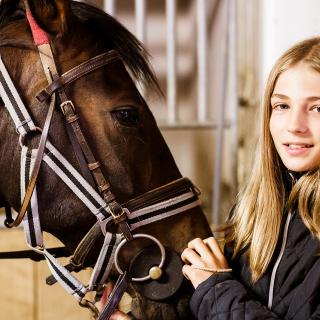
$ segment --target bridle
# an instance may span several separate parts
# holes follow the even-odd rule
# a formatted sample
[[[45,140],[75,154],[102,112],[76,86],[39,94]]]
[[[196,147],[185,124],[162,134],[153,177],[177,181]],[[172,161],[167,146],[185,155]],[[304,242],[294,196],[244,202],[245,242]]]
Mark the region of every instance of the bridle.
[[[141,226],[158,221],[195,207],[199,205],[198,192],[188,179],[182,178],[146,193],[120,206],[111,190],[110,184],[103,174],[99,162],[95,158],[81,128],[75,106],[66,93],[65,86],[95,70],[113,62],[121,60],[119,55],[114,49],[99,55],[73,68],[60,76],[57,71],[54,58],[47,35],[36,23],[31,14],[26,0],[26,13],[48,82],[48,86],[38,94],[36,98],[40,103],[49,105],[43,128],[37,127],[33,121],[10,77],[5,65],[0,56],[0,95],[16,127],[21,148],[21,196],[22,206],[16,218],[7,217],[5,225],[9,227],[16,227],[23,221],[27,242],[33,251],[43,256],[46,260],[53,276],[48,279],[47,283],[52,284],[57,281],[71,294],[78,300],[79,304],[92,310],[100,320],[109,318],[130,281],[137,281],[156,280],[160,277],[166,257],[166,251],[160,241],[150,235],[144,234],[132,234],[133,230]],[[43,242],[42,233],[38,210],[36,185],[40,168],[44,161],[67,185],[97,218],[97,222],[89,231],[77,247],[68,265],[64,267],[59,264],[55,258],[59,253],[47,250]],[[153,241],[159,249],[161,258],[156,268],[156,272],[133,279],[128,271],[122,271],[118,263],[118,255],[121,247],[136,238],[147,238]],[[48,134],[53,113],[57,100],[66,121],[67,131],[81,169],[81,175],[63,156],[48,139]],[[103,311],[99,314],[93,302],[84,298],[88,291],[96,291],[96,301],[100,298],[103,285],[107,279],[113,264],[121,274]],[[89,283],[86,287],[69,272],[83,269],[87,255],[101,236],[104,235],[104,241]],[[38,149],[31,149],[25,142],[31,132],[41,133]],[[120,227],[121,234],[109,232],[110,227],[116,224]]]

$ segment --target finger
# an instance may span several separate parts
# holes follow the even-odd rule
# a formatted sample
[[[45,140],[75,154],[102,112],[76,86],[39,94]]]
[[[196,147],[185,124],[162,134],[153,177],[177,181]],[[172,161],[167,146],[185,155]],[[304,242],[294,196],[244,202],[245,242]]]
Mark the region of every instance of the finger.
[[[215,272],[200,269],[196,268],[195,268],[191,265],[184,265],[182,269],[182,272],[183,274],[188,280],[194,277],[195,276],[204,275],[213,275],[211,274]]]
[[[215,257],[217,265],[216,266],[217,269],[228,269],[228,263],[221,249],[217,240],[211,237],[212,238],[205,239],[205,242],[210,249],[212,250],[213,254]]]
[[[184,265],[182,269],[182,273],[184,277],[188,280],[190,280],[189,276],[188,275],[190,271],[191,267],[192,266],[186,265]]]
[[[112,282],[108,282],[106,286],[100,301],[102,304],[103,306],[107,301],[109,296],[113,289],[113,284]]]
[[[213,237],[208,237],[210,238],[204,239],[204,242],[206,245],[216,257],[222,259],[220,258],[224,257],[223,253],[221,249],[217,240]]]
[[[202,260],[200,256],[192,249],[191,248],[187,248],[182,252],[181,257],[181,258],[185,263],[198,264],[200,263],[201,265]]]
[[[210,251],[207,246],[203,240],[199,238],[196,238],[194,239],[188,243],[188,247],[198,252],[201,257],[205,257],[209,255],[210,255]]]
[[[109,319],[112,320],[129,320],[131,319],[130,316],[129,316],[126,314],[120,311],[115,311],[111,316]]]
[[[182,272],[185,277],[189,280],[191,281],[192,285],[196,288],[202,282],[209,278],[212,274],[213,273],[209,272],[193,268],[192,267],[188,265],[184,265],[182,269]]]

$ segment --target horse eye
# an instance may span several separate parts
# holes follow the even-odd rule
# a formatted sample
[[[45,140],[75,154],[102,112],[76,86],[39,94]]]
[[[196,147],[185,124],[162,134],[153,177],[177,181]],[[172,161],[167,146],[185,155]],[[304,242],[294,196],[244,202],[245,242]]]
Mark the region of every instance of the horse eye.
[[[113,115],[120,124],[126,126],[136,126],[140,123],[140,119],[139,114],[137,110],[133,108],[126,108],[124,109],[119,109],[112,111],[112,113]]]

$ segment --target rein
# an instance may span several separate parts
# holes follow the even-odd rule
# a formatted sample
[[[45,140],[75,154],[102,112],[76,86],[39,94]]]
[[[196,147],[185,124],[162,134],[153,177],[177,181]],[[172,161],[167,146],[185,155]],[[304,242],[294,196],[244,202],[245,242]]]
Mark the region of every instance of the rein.
[[[97,56],[79,65],[59,76],[47,35],[34,21],[26,1],[27,16],[49,85],[37,95],[37,101],[48,106],[46,119],[42,129],[35,125],[17,91],[0,56],[0,95],[15,124],[21,147],[21,209],[15,220],[6,219],[6,226],[11,227],[17,226],[23,221],[27,242],[34,253],[32,257],[40,260],[39,255],[45,259],[53,276],[47,279],[48,285],[58,281],[61,286],[78,300],[79,304],[90,309],[99,320],[109,319],[129,283],[135,281],[158,280],[161,276],[162,270],[166,257],[165,249],[159,241],[151,235],[141,234],[131,234],[134,229],[166,218],[199,206],[198,192],[188,179],[182,178],[148,192],[121,205],[117,201],[111,190],[110,184],[101,171],[100,164],[95,158],[81,128],[74,104],[67,96],[64,87],[89,73],[110,63],[121,60],[117,52],[112,50]],[[39,217],[36,185],[39,171],[43,161],[53,170],[97,218],[97,222],[78,245],[68,265],[64,267],[59,264],[55,257],[69,254],[60,248],[46,249],[43,242],[41,226]],[[147,238],[153,241],[159,248],[161,259],[157,267],[158,272],[132,279],[129,272],[121,270],[118,264],[118,255],[122,246],[136,238]],[[53,113],[57,100],[65,119],[69,137],[72,142],[81,170],[81,175],[51,143],[47,138]],[[69,272],[83,269],[88,254],[103,234],[104,242],[95,265],[88,285],[84,285]],[[99,314],[94,304],[100,297],[100,293],[113,265],[117,266],[120,276],[103,311]],[[40,144],[36,150],[26,146],[25,142],[30,132],[41,132]],[[87,301],[84,296],[91,291],[96,291],[95,301]],[[119,225],[122,234],[107,232],[112,225]],[[27,257],[30,251],[20,251],[14,256]],[[0,258],[10,258],[15,254],[1,253]]]

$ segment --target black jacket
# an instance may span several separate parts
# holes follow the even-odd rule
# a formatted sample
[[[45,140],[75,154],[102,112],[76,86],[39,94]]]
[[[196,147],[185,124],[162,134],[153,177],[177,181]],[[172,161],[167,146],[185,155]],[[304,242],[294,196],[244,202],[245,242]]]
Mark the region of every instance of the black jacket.
[[[320,241],[311,235],[298,214],[294,213],[288,220],[287,239],[283,236],[286,232],[284,223],[279,241],[269,268],[261,279],[254,284],[250,282],[251,276],[246,255],[241,254],[233,260],[230,259],[232,248],[226,247],[225,254],[230,266],[234,270],[233,273],[213,275],[199,286],[194,293],[190,302],[191,310],[197,319],[241,320],[268,319],[292,319],[297,320],[320,319]],[[274,285],[273,294],[269,293],[271,281]],[[272,306],[268,309],[268,301],[272,295]]]

